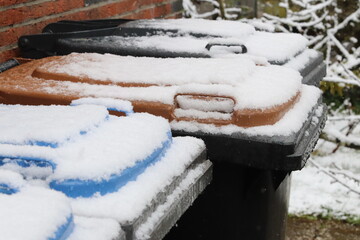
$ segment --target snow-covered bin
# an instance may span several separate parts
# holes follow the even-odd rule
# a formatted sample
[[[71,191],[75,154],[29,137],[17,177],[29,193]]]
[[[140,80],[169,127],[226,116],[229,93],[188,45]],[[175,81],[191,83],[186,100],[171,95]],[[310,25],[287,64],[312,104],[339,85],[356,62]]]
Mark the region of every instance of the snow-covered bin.
[[[104,219],[80,217],[73,214],[70,202],[63,194],[43,187],[33,186],[27,183],[20,174],[10,171],[0,169],[0,233],[2,239],[23,240],[81,240],[85,239],[90,240],[125,240],[125,233],[121,230],[120,226],[115,220],[109,219]]]
[[[287,33],[278,33],[258,31],[251,25],[238,21],[218,21],[198,19],[183,19],[129,20],[117,20],[81,21],[62,21],[51,24],[44,28],[45,34],[24,36],[19,39],[19,44],[24,57],[35,58],[54,55],[62,55],[74,52],[94,52],[124,55],[156,57],[218,57],[225,54],[230,55],[245,54],[249,56],[261,57],[272,64],[284,65],[299,71],[303,77],[303,83],[314,85],[319,85],[320,80],[326,75],[326,69],[321,53],[307,48],[308,40],[299,34]]]
[[[121,56],[91,53],[83,54],[74,53],[66,56],[45,58],[21,65],[0,74],[0,93],[3,103],[38,104],[67,104],[80,97],[108,97],[132,101],[135,112],[147,112],[165,117],[170,121],[172,129],[177,134],[185,135],[189,134],[199,136],[206,140],[209,147],[209,157],[216,159],[220,157],[229,162],[235,162],[265,169],[292,170],[301,169],[304,165],[323,122],[325,112],[321,103],[321,91],[315,87],[301,84],[301,77],[299,73],[291,69],[279,66],[269,65],[260,61],[243,56],[232,58],[171,58],[173,59]],[[225,154],[220,151],[226,142],[228,150]],[[222,144],[216,143],[220,137],[225,139]],[[237,155],[241,151],[241,158]]]
[[[169,124],[165,119],[145,113],[132,113],[132,106],[128,101],[86,98],[73,101],[71,106],[40,106],[0,105],[0,168],[19,172],[32,181],[42,181],[44,185],[61,192],[69,197],[74,214],[89,218],[107,218],[115,220],[124,230],[127,239],[146,239],[165,235],[211,180],[211,163],[205,160],[205,147],[202,140],[189,137],[172,138]],[[76,236],[86,234],[86,228],[97,223],[78,218],[79,224],[84,227]],[[126,112],[129,116],[119,117],[109,115],[107,108]],[[70,239],[84,239],[75,237]],[[25,123],[19,126],[18,122]]]
[[[97,53],[75,54],[41,59],[19,66],[0,74],[0,95],[5,103],[42,104],[68,104],[79,97],[114,98],[132,101],[135,112],[147,112],[162,116],[169,119],[173,134],[197,136],[203,139],[207,145],[209,158],[216,163],[213,182],[195,204],[191,211],[184,215],[177,228],[173,228],[169,239],[189,239],[189,233],[207,238],[228,239],[283,239],[291,172],[302,168],[314,146],[325,121],[326,108],[321,102],[321,91],[316,87],[302,84],[300,75],[297,71],[281,66],[270,65],[257,57],[253,58],[245,56],[214,58],[162,58],[128,57]],[[98,200],[105,206],[110,205],[105,197]],[[80,200],[78,207],[87,206]],[[218,218],[225,220],[219,223]]]

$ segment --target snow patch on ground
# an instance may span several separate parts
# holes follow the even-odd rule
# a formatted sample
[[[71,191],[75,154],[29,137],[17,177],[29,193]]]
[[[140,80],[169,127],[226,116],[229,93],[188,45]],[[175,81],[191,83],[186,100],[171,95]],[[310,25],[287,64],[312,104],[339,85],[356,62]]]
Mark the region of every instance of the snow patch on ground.
[[[360,195],[352,192],[329,176],[322,172],[312,164],[308,163],[306,167],[300,171],[292,172],[292,179],[290,199],[289,213],[297,215],[315,215],[332,216],[341,219],[345,219],[350,216],[356,218],[360,218]],[[336,148],[336,144],[319,140],[312,158],[315,164],[319,165],[329,171],[341,172],[341,174],[336,174],[337,178],[345,183],[354,190],[360,191],[360,184],[356,179],[360,180],[360,151],[343,147],[341,147],[334,153],[331,152]],[[328,121],[326,129],[340,129],[345,126],[346,121]],[[353,131],[354,136],[358,136],[360,132],[360,126]]]

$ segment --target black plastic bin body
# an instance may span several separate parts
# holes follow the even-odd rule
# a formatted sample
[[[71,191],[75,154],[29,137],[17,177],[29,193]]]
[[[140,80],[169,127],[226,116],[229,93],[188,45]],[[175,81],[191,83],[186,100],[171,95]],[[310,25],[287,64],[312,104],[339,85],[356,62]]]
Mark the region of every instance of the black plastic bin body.
[[[165,239],[226,239],[233,240],[237,239],[254,240],[284,240],[289,197],[291,172],[303,168],[317,140],[326,120],[326,108],[320,101],[309,114],[308,119],[297,133],[289,136],[278,136],[274,137],[256,136],[250,137],[240,133],[229,135],[215,135],[196,132],[173,131],[173,136],[182,136],[189,135],[202,138],[206,142],[208,157],[214,165],[212,182],[201,196],[196,200],[194,204],[181,218]],[[97,20],[80,22],[68,21],[63,21],[47,26],[43,34],[21,37],[19,43],[24,57],[37,58],[54,55],[61,55],[73,52],[87,52],[110,53],[121,55],[160,57],[209,57],[211,56],[186,53],[177,53],[162,51],[150,51],[142,49],[125,47],[113,47],[111,43],[103,44],[105,36],[133,36],[156,35],[160,30],[124,27],[129,20]],[[326,73],[322,55],[318,53],[309,60],[300,71],[303,77],[303,83],[317,86]],[[163,30],[163,32],[176,36],[177,30]],[[317,123],[312,121],[312,117],[318,117]],[[202,34],[193,34],[201,39]],[[317,114],[319,108],[323,110]],[[285,63],[276,63],[280,65]]]

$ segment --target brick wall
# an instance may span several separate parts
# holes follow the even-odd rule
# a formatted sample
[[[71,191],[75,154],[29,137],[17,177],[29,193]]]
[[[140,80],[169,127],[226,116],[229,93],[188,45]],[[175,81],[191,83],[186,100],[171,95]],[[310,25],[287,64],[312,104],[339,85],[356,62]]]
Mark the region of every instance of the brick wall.
[[[40,33],[43,27],[50,23],[62,20],[78,20],[108,18],[127,18],[131,19],[146,18],[176,18],[181,16],[182,11],[181,0],[0,0],[0,62],[4,62],[8,59],[18,55],[19,51],[17,47],[17,40],[22,35],[33,34]]]

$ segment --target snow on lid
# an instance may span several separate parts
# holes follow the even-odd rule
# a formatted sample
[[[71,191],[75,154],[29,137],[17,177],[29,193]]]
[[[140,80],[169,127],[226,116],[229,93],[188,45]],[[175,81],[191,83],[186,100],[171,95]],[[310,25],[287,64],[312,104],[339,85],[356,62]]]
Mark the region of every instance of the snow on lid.
[[[0,185],[3,184],[5,184],[12,188],[19,189],[25,185],[25,181],[21,175],[15,172],[7,170],[0,169]]]
[[[265,67],[259,66],[249,79],[249,81],[245,81],[237,86],[233,87],[226,85],[215,84],[211,85],[194,84],[184,85],[179,87],[178,92],[179,94],[191,93],[195,94],[200,93],[216,96],[232,97],[236,101],[235,110],[261,108],[267,108],[282,104],[288,101],[300,91],[302,87],[300,74],[296,71],[278,66],[269,66]]]
[[[163,86],[137,87],[122,87],[110,85],[98,85],[82,83],[77,83],[65,81],[65,82],[45,81],[41,83],[43,91],[48,92],[54,94],[58,93],[59,94],[69,93],[76,94],[80,97],[85,97],[89,96],[96,97],[106,97],[124,99],[135,101],[137,100],[153,102],[158,102],[166,104],[173,104],[174,96],[176,94],[177,86],[171,86],[167,87]]]
[[[86,216],[90,216],[114,218],[122,224],[133,220],[140,216],[146,208],[156,196],[159,192],[163,191],[166,186],[170,184],[173,179],[181,174],[205,148],[204,141],[191,137],[177,137],[173,139],[171,147],[166,153],[162,160],[147,168],[143,174],[139,175],[136,181],[130,182],[119,190],[118,192],[99,197],[87,198],[79,198],[72,200],[72,206],[76,214]]]
[[[153,49],[154,51],[159,50],[164,50],[172,52],[178,52],[203,53],[207,53],[206,46],[208,42],[206,39],[202,39],[191,36],[171,37],[167,35],[156,35],[152,36],[131,37],[113,36],[107,36],[98,41],[91,42],[96,46],[97,45],[107,44],[110,42],[112,47],[130,48]]]
[[[156,210],[152,213],[150,217],[136,229],[135,233],[136,239],[149,239],[150,234],[152,233],[158,224],[163,218],[165,213],[169,212],[172,206],[177,203],[179,199],[196,181],[203,173],[206,168],[207,162],[198,165],[190,170],[185,177],[181,182],[174,190],[171,194],[167,196],[166,200],[163,204],[156,208]]]
[[[55,234],[59,227],[67,223],[67,222],[72,215],[71,207],[67,198],[62,194],[58,192],[38,187],[27,186],[27,187],[22,188],[20,192],[10,195],[0,194],[0,234],[2,239],[23,240],[47,240],[55,236]]]
[[[116,117],[112,116],[99,127],[77,138],[73,141],[69,141],[57,148],[46,148],[38,146],[0,144],[0,155],[36,159],[46,159],[56,163],[56,168],[51,180],[64,180],[69,179],[92,180],[96,181],[100,180],[107,179],[113,174],[119,174],[128,167],[134,166],[138,161],[142,161],[157,149],[163,146],[164,142],[171,140],[169,137],[170,128],[168,122],[163,118],[144,113],[139,113],[124,117]]]
[[[260,19],[241,19],[241,21],[247,24],[249,24],[255,27],[256,30],[271,32],[274,32],[275,30],[275,25],[271,23],[265,22]]]
[[[246,36],[255,32],[255,30],[253,26],[243,23],[239,21],[213,20],[195,19],[168,19],[164,20],[160,19],[152,20],[141,20],[131,21],[123,25],[127,27],[142,28],[147,28],[171,30],[178,30],[182,33],[196,33],[209,35],[222,36],[228,36],[239,37]]]
[[[248,37],[245,42],[249,54],[257,56],[262,56],[268,59],[269,61],[282,63],[285,62],[301,52],[307,47],[308,41],[307,39],[299,34],[287,33],[275,33],[261,32],[257,32]]]
[[[318,53],[316,50],[310,49],[306,49],[305,51],[300,54],[295,58],[293,58],[283,66],[288,67],[298,71],[302,70],[308,63],[310,59],[315,57],[319,54]]]
[[[120,226],[116,221],[112,219],[100,218],[93,218],[87,217],[75,216],[74,219],[75,227],[73,233],[66,239],[69,240],[111,240],[118,239],[117,237],[124,234]]]
[[[109,81],[115,83],[134,83],[164,85],[180,85],[193,82],[206,84],[219,83],[230,84],[234,85],[246,80],[255,69],[255,63],[246,57],[241,57],[228,59],[226,58],[222,59],[214,58],[207,59],[193,58],[170,58],[166,59],[160,58],[135,57],[127,56],[127,57],[108,54],[87,53],[83,54],[74,53],[63,57],[59,61],[46,63],[38,68],[47,72],[51,72],[61,74],[65,74],[81,78],[85,77],[100,81]]]
[[[118,174],[128,167],[134,166],[138,161],[142,161],[157,149],[163,147],[164,142],[169,141],[169,136],[170,128],[167,120],[144,113],[139,113],[124,117],[111,117],[102,127],[97,129],[83,137],[76,142],[65,145],[57,152],[57,157],[53,160],[58,164],[53,177],[54,180],[72,179],[70,178],[83,179],[99,180],[108,178],[113,174]]]
[[[94,79],[105,81],[136,83],[159,84],[175,84],[183,85],[180,89],[186,88],[188,91],[192,91],[190,83],[208,84],[196,89],[199,93],[207,93],[218,83],[227,85],[226,95],[232,96],[237,99],[239,104],[238,108],[264,108],[269,107],[286,102],[297,94],[301,87],[301,77],[298,72],[286,68],[274,66],[255,66],[255,62],[245,56],[240,56],[228,58],[199,59],[193,58],[175,58],[171,59],[135,57],[124,57],[107,54],[103,55],[102,54],[73,54],[62,58],[65,63],[63,66],[52,64],[47,71],[68,74],[76,76],[88,76]],[[95,96],[101,95],[109,97],[124,98],[130,100],[148,100],[148,94],[135,96],[131,93],[142,91],[150,91],[150,89],[145,89],[131,90],[127,93],[123,92],[118,88],[117,93],[108,91],[103,91],[103,95],[101,89],[107,89],[110,87],[94,85],[96,86],[67,83],[60,83],[65,87],[74,89],[78,88],[80,93]],[[169,89],[171,91],[163,97],[164,93],[150,97],[158,101],[173,104],[173,99],[174,89]],[[222,89],[218,89],[219,95]],[[233,89],[230,85],[236,86]],[[184,83],[189,85],[184,87]],[[47,67],[46,63],[43,67]],[[168,89],[161,89],[163,91]]]
[[[194,132],[199,131],[212,134],[225,134],[229,135],[235,133],[242,133],[246,134],[250,136],[259,135],[269,136],[282,135],[287,136],[298,131],[302,127],[303,123],[307,120],[308,114],[316,104],[318,100],[321,95],[321,90],[313,86],[303,85],[300,100],[295,104],[293,108],[288,111],[278,122],[273,125],[260,126],[247,128],[244,128],[233,125],[228,125],[219,127],[209,124],[203,124],[195,122],[181,121],[172,121],[170,124],[173,130],[184,130],[188,132]]]
[[[105,107],[95,106],[79,106],[75,107],[61,106],[36,106],[4,105],[0,105],[0,143],[15,144],[19,144],[42,145],[55,147],[59,144],[63,143],[68,140],[92,129],[103,122],[108,115],[108,113]]]
[[[93,98],[87,97],[89,98],[82,98],[75,100],[74,99],[71,103],[72,106],[88,104],[93,105],[98,105],[103,106],[110,110],[123,111],[121,112],[132,113],[133,111],[133,107],[131,103],[131,102],[123,100],[110,98]]]
[[[165,34],[164,35],[158,34],[160,35],[132,37],[112,36],[108,36],[101,38],[94,38],[97,39],[90,44],[93,46],[111,44],[111,47],[118,48],[133,48],[151,51],[156,51],[158,50],[181,54],[189,54],[201,56],[206,56],[228,58],[232,56],[239,56],[234,53],[234,47],[230,47],[222,46],[224,47],[214,46],[209,50],[205,48],[209,44],[245,44],[246,38],[197,38],[189,35],[184,36],[172,37]],[[268,65],[266,58],[246,54],[246,56],[252,60],[257,64],[262,65]]]

